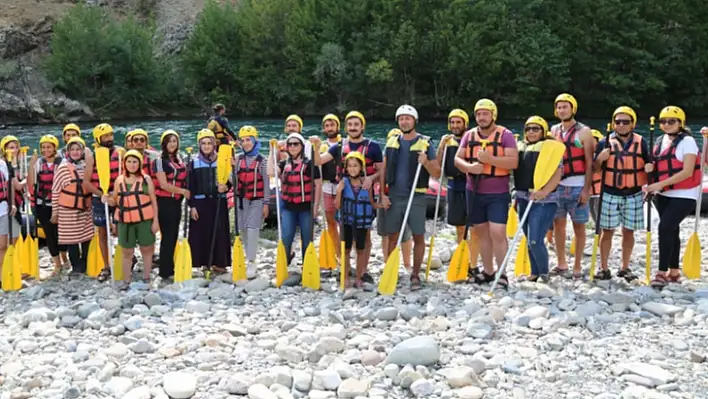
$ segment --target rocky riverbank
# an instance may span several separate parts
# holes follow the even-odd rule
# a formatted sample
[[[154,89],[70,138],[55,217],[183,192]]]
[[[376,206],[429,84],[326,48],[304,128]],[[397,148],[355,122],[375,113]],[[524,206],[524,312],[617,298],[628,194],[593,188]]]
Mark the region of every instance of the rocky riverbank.
[[[431,282],[413,294],[407,288],[407,275],[401,275],[398,293],[391,298],[364,291],[337,292],[335,278],[324,279],[322,292],[310,292],[298,287],[273,287],[274,242],[264,240],[258,279],[243,283],[195,278],[182,286],[170,285],[150,288],[136,282],[125,294],[87,278],[30,282],[21,292],[0,294],[0,398],[224,398],[239,394],[253,399],[286,398],[392,398],[415,397],[446,398],[690,398],[703,396],[708,388],[707,347],[708,285],[705,278],[670,286],[660,292],[644,286],[630,286],[618,280],[594,283],[555,279],[548,285],[516,282],[514,278],[508,292],[498,291],[491,299],[480,286],[444,283],[447,261],[455,246],[453,229],[442,227],[436,240],[436,255],[445,266],[431,273]],[[379,239],[375,235],[371,269],[376,279],[382,266]],[[643,271],[644,233],[637,234],[635,272]],[[619,237],[610,263],[619,267]],[[682,236],[685,242],[694,223],[687,219]],[[708,238],[703,232],[704,259]],[[42,248],[43,265],[49,262]]]

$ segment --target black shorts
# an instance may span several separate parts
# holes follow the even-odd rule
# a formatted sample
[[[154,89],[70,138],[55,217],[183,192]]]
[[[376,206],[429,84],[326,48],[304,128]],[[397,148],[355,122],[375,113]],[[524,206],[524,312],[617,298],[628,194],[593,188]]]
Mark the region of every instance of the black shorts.
[[[466,191],[447,190],[447,224],[454,226],[465,226],[467,218],[467,214]]]
[[[370,229],[355,229],[350,225],[344,225],[344,236],[345,246],[347,250],[352,248],[353,241],[356,241],[356,250],[364,250],[366,246],[367,233]]]

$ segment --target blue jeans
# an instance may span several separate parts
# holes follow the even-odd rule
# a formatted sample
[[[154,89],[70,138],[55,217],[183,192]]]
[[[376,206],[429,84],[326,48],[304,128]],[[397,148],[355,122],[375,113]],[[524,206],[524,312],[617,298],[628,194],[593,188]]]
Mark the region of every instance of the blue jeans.
[[[538,276],[549,273],[549,256],[545,241],[546,234],[553,225],[554,218],[558,205],[556,202],[542,203],[535,203],[532,206],[523,228],[524,233],[527,239],[527,245],[531,267],[531,275]],[[517,199],[518,213],[521,219],[530,201],[522,199]]]
[[[294,238],[295,237],[296,227],[300,227],[302,246],[302,256],[304,261],[305,252],[311,240],[312,228],[312,215],[309,210],[300,212],[297,212],[286,209],[284,202],[280,199],[281,212],[282,234],[283,244],[284,244],[289,262],[291,259],[291,249]]]

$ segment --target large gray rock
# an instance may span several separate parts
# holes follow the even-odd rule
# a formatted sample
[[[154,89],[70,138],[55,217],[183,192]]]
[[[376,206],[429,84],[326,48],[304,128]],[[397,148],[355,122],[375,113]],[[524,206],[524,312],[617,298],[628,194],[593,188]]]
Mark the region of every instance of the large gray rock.
[[[421,336],[408,339],[395,346],[386,359],[387,363],[402,365],[410,364],[415,365],[430,365],[440,361],[440,349],[436,340],[430,336]]]

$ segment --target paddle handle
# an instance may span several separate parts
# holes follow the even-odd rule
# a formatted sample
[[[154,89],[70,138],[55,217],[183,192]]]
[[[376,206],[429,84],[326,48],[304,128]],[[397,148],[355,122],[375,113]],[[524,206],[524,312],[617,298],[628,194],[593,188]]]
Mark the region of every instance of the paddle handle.
[[[419,162],[416,169],[416,172],[410,194],[403,220],[397,241],[396,247],[401,245],[402,240],[406,226],[408,218],[412,204],[415,192],[415,188],[417,184],[420,174],[421,169],[423,165]]]
[[[517,243],[521,236],[522,228],[528,216],[534,201],[535,200],[531,199],[528,204],[520,221],[519,220],[519,225],[512,241],[509,245],[508,249],[503,261],[498,270],[496,274],[494,282],[490,288],[489,295],[491,295],[496,287],[501,276],[504,273],[505,267]]]

